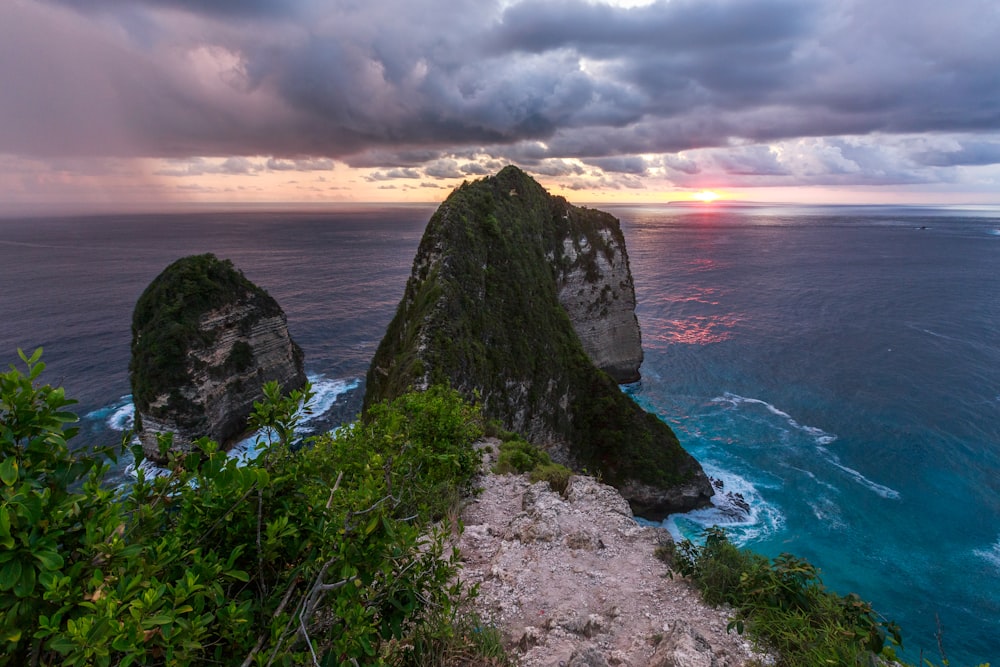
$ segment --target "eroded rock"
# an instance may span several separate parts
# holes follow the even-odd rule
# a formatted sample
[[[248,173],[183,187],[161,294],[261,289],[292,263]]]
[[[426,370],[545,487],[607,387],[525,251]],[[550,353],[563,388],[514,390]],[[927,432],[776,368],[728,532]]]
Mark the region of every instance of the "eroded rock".
[[[245,278],[230,262],[208,254],[183,258],[170,265],[150,285],[139,298],[133,316],[130,378],[136,410],[136,429],[146,457],[159,461],[164,459],[158,447],[159,433],[173,433],[173,450],[186,452],[196,438],[209,437],[226,447],[245,432],[254,401],[263,399],[262,385],[276,380],[285,392],[304,386],[303,353],[290,337],[284,312],[269,294]]]

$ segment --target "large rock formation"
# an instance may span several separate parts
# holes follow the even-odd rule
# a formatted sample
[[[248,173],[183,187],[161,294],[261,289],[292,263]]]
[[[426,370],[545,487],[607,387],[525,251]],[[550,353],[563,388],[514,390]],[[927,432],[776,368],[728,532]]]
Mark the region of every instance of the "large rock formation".
[[[642,356],[634,307],[634,290],[619,222],[604,212],[569,205],[563,198],[550,196],[533,179],[512,166],[497,175],[459,187],[437,210],[424,233],[402,300],[368,371],[365,405],[434,383],[447,383],[480,402],[486,415],[550,450],[557,460],[599,473],[624,492],[636,513],[652,518],[707,505],[713,489],[697,462],[681,448],[672,430],[621,392],[617,382],[636,381]]]
[[[303,353],[289,336],[286,317],[274,298],[244,277],[229,261],[207,254],[183,258],[170,265],[150,284],[138,300],[133,316],[130,376],[136,412],[136,428],[146,456],[160,461],[157,434],[173,432],[173,450],[188,451],[193,440],[206,436],[226,446],[245,432],[254,401],[262,400],[262,384],[276,380],[286,392],[304,386]]]

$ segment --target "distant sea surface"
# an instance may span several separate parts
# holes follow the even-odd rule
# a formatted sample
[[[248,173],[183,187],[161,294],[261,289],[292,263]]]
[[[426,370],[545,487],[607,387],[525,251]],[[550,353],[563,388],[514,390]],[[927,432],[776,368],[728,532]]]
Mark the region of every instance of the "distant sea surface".
[[[876,207],[604,206],[622,221],[634,273],[645,354],[641,382],[623,389],[669,423],[706,470],[751,502],[751,518],[735,523],[718,509],[671,517],[666,524],[678,536],[696,536],[703,527],[722,523],[738,543],[772,556],[788,550],[818,565],[827,584],[841,592],[855,591],[904,628],[905,656],[915,662],[921,653],[938,661],[937,627],[953,666],[1000,660],[1000,210]],[[287,312],[291,334],[306,352],[306,369],[318,391],[319,413],[309,428],[320,431],[352,418],[359,409],[366,368],[402,294],[416,248],[433,206],[357,206],[320,213],[255,212],[0,219],[0,366],[16,362],[16,348],[45,347],[46,379],[79,400],[83,442],[115,443],[132,418],[128,379],[131,312],[140,293],[169,263],[185,255],[208,252],[230,259],[250,279],[268,290]],[[117,475],[128,477],[127,461]]]

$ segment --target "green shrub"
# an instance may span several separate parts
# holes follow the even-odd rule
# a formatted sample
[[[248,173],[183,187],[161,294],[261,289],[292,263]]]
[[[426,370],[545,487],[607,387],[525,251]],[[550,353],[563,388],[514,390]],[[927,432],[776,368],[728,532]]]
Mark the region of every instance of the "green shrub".
[[[551,489],[561,495],[565,495],[568,489],[569,480],[573,473],[570,469],[560,464],[554,463],[546,452],[515,434],[510,434],[509,438],[501,443],[497,462],[492,469],[496,474],[529,473],[529,479],[533,482],[544,481],[548,482]]]
[[[188,456],[171,455],[168,475],[149,478],[142,473],[128,491],[101,485],[115,451],[71,453],[66,443],[77,433],[63,390],[36,384],[43,367],[39,351],[30,357],[20,354],[28,372],[13,370],[0,376],[0,665],[218,665],[383,664],[389,646],[407,640],[429,623],[452,617],[463,587],[456,582],[457,553],[446,548],[446,534],[414,519],[407,504],[431,508],[431,497],[451,482],[461,487],[476,462],[471,440],[479,431],[477,412],[446,390],[435,390],[382,407],[376,419],[346,430],[346,447],[333,435],[320,447],[291,448],[299,403],[308,398],[308,389],[283,398],[275,382],[265,386],[265,400],[256,405],[252,425],[266,429],[255,458],[242,467],[204,438]]]
[[[502,442],[499,448],[498,459],[492,470],[498,474],[525,473],[530,472],[539,466],[547,465],[552,463],[551,459],[547,453],[519,436],[514,435]]]
[[[890,644],[901,644],[899,627],[881,618],[870,605],[853,593],[843,597],[825,588],[816,568],[804,560],[785,553],[772,560],[751,552],[740,550],[730,543],[722,529],[715,527],[707,530],[705,544],[700,546],[686,540],[676,545],[673,554],[676,569],[682,574],[690,577],[710,604],[731,604],[736,611],[729,628],[742,633],[746,630],[757,640],[776,651],[779,657],[778,665],[792,667],[804,665],[877,665],[880,657],[890,658],[894,655]]]
[[[570,477],[574,474],[571,470],[560,464],[550,463],[548,464],[536,466],[529,475],[531,482],[547,481],[551,489],[563,496],[567,495]]]

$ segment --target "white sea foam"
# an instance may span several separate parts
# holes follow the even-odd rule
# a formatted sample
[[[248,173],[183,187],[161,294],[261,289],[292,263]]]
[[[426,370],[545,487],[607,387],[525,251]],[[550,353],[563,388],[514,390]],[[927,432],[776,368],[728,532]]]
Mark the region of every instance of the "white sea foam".
[[[313,433],[317,427],[315,423],[327,415],[342,395],[357,388],[360,383],[360,379],[328,379],[322,375],[309,374],[308,378],[313,390],[312,400],[306,405],[300,406],[298,413],[300,420],[294,434],[301,437]],[[112,429],[120,432],[132,427],[134,421],[135,409],[130,396],[126,396],[119,402],[88,414],[87,417],[98,418],[107,415],[106,423]],[[275,434],[263,429],[234,444],[228,451],[228,455],[242,465],[255,457],[260,445],[274,438]],[[167,470],[145,459],[140,466],[147,476],[168,474]],[[125,475],[134,478],[138,475],[134,463],[128,463],[124,468]]]
[[[107,426],[114,431],[122,432],[133,427],[134,419],[134,408],[131,395],[124,395],[117,402],[99,409],[93,411],[84,416],[87,419],[98,420],[104,420]]]
[[[839,462],[835,456],[831,454],[828,459],[830,463],[847,474],[858,483],[868,488],[877,494],[887,499],[897,500],[901,498],[901,494],[896,490],[871,480],[858,471],[843,465]]]
[[[1000,229],[994,229],[989,231],[989,234],[992,235],[996,236],[1000,236]]]
[[[836,440],[837,436],[826,432],[819,428],[801,424],[785,412],[771,404],[759,399],[744,397],[727,391],[723,396],[711,399],[715,403],[728,403],[736,407],[746,404],[763,406],[771,413],[783,419],[791,427],[812,437],[818,445],[830,444]]]
[[[815,444],[818,452],[832,465],[848,475],[851,479],[886,499],[898,500],[902,496],[899,492],[887,486],[878,483],[868,478],[860,472],[841,463],[839,457],[826,447],[837,439],[836,435],[828,433],[820,428],[801,424],[787,413],[761,399],[749,398],[727,392],[722,396],[711,400],[716,403],[727,403],[737,407],[744,405],[759,405],[765,407],[768,411],[784,420],[789,426],[811,437]]]
[[[296,432],[304,434],[313,432],[315,428],[311,424],[328,413],[342,395],[357,388],[360,383],[359,379],[348,380],[338,379],[328,379],[321,375],[310,374],[308,378],[313,390],[314,395],[308,406],[304,408],[301,414],[300,428]]]
[[[816,474],[809,470],[799,467],[790,465],[786,463],[782,463],[783,466],[801,473],[807,476],[811,480],[817,484],[835,493],[839,493],[840,489],[836,486],[819,478]]]
[[[675,540],[690,539],[696,542],[704,529],[714,526],[725,528],[732,542],[740,546],[753,542],[779,531],[784,524],[784,517],[779,509],[761,496],[756,486],[743,476],[720,468],[704,461],[701,465],[709,476],[723,481],[723,491],[712,497],[713,507],[696,510],[684,514],[670,515],[660,525],[667,529]],[[727,494],[739,495],[749,508],[748,512],[737,512],[732,497]]]
[[[974,550],[974,554],[988,563],[1000,571],[1000,539],[990,547],[983,549],[978,549]]]

